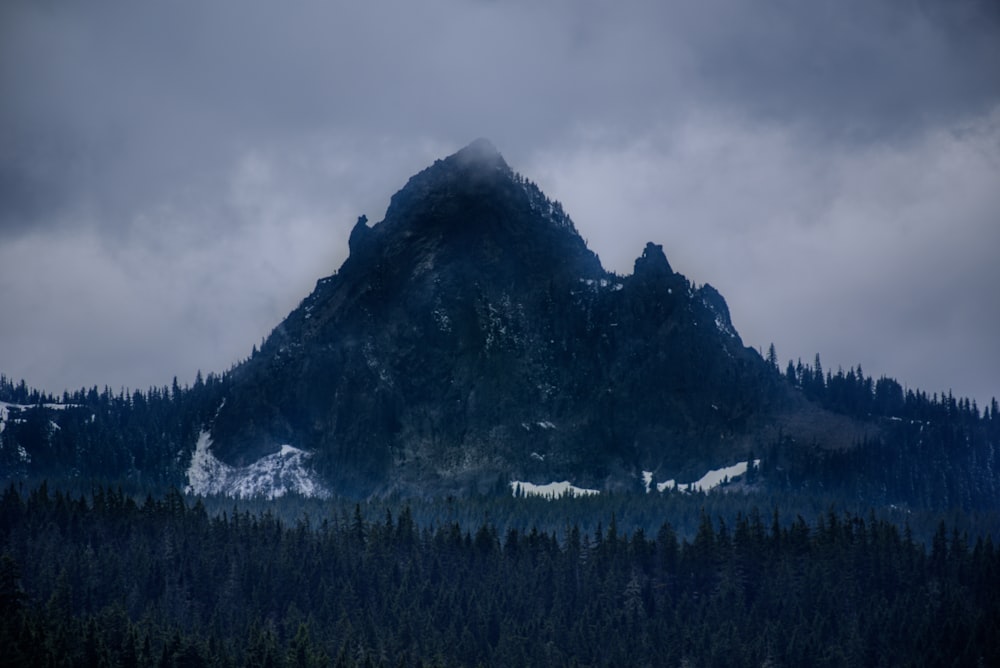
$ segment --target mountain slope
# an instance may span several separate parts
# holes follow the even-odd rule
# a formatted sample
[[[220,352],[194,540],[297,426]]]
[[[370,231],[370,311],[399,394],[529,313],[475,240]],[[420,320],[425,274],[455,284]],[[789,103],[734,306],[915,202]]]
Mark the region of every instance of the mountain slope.
[[[314,464],[335,489],[352,492],[484,489],[510,477],[569,476],[592,485],[638,484],[639,470],[663,471],[665,478],[706,463],[744,457],[797,401],[783,380],[753,351],[744,347],[730,320],[724,299],[709,285],[697,288],[672,269],[660,245],[647,244],[629,277],[606,273],[560,206],[511,169],[490,143],[480,140],[417,174],[393,197],[383,221],[371,227],[363,216],[350,235],[350,255],[336,274],[319,281],[313,293],[272,332],[257,355],[231,372],[229,392],[211,427],[214,454],[230,465],[246,465],[289,444],[315,453]]]

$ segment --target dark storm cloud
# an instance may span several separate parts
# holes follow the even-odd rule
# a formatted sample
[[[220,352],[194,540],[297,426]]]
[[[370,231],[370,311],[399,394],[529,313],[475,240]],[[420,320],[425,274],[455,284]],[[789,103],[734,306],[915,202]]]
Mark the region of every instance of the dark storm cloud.
[[[865,139],[886,135],[905,134],[952,117],[984,113],[997,103],[1000,83],[1000,46],[997,41],[998,5],[994,2],[848,2],[778,2],[745,4],[743,16],[723,10],[713,13],[702,5],[692,20],[698,34],[708,37],[699,50],[698,81],[707,94],[763,118],[803,124],[812,129]]]
[[[912,131],[945,116],[980,113],[997,101],[1000,65],[995,2],[794,2],[735,3],[709,0],[697,3],[509,3],[439,2],[371,4],[303,2],[290,7],[264,2],[168,3],[6,3],[3,29],[0,144],[4,147],[2,218],[6,224],[50,222],[68,203],[86,204],[125,218],[154,197],[172,197],[174,189],[206,184],[209,193],[241,148],[271,143],[307,142],[315,132],[404,137],[426,136],[456,141],[487,132],[505,149],[524,152],[567,138],[574,126],[594,126],[628,134],[710,108],[815,128],[820,132],[868,137]]]
[[[955,361],[955,387],[982,396],[1000,379],[1000,357],[983,341],[1000,333],[991,290],[997,271],[980,250],[995,240],[997,201],[987,184],[999,168],[1000,45],[997,3],[987,1],[645,2],[318,2],[6,2],[0,9],[0,278],[4,311],[19,314],[0,323],[0,370],[52,389],[94,382],[140,385],[228,366],[344,258],[346,233],[359,213],[378,220],[391,194],[412,173],[477,136],[490,136],[512,164],[561,199],[607,265],[626,272],[646,240],[665,242],[671,261],[696,280],[713,282],[727,295],[748,342],[806,356],[818,349],[833,363],[855,363],[923,383],[927,347],[936,340],[975,348],[979,365]],[[951,261],[923,291],[930,305],[917,309],[912,298],[940,247]],[[874,327],[811,327],[836,309]],[[844,279],[843,266],[864,257],[864,279]],[[870,366],[860,353],[878,347]]]

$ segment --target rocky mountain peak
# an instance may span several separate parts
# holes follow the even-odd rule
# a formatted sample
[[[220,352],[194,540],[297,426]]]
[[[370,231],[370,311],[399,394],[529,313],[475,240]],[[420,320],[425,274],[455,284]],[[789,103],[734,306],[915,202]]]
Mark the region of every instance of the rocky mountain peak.
[[[673,275],[673,271],[660,244],[655,244],[648,241],[640,257],[636,259],[634,266],[634,276],[643,278],[650,277],[664,277]]]
[[[495,147],[487,139],[477,139],[459,151],[445,158],[437,160],[431,165],[410,178],[405,186],[392,197],[385,217],[386,221],[418,217],[429,206],[440,206],[444,200],[467,196],[480,197],[495,197],[509,190],[513,182],[514,174]]]
[[[523,285],[555,272],[565,278],[599,279],[605,273],[558,202],[548,199],[535,184],[513,171],[490,141],[480,138],[454,154],[438,161],[409,179],[406,185],[392,197],[383,221],[369,227],[366,218],[360,219],[350,234],[350,256],[340,271],[356,278],[360,282],[369,281],[371,272],[376,271],[382,282],[412,287],[411,279],[429,275],[428,270],[439,267],[446,273],[433,275],[439,282],[452,273],[456,280],[477,281],[482,284]]]
[[[513,479],[548,478],[600,485],[663,467],[674,472],[689,464],[732,456],[755,432],[775,391],[762,380],[770,371],[756,353],[745,349],[730,324],[724,299],[713,291],[692,292],[685,277],[673,272],[660,244],[647,244],[631,278],[608,274],[577,232],[567,213],[530,181],[512,170],[488,140],[478,140],[416,174],[394,195],[382,221],[371,226],[363,215],[350,233],[350,255],[336,274],[319,281],[314,292],[273,331],[257,355],[233,372],[230,393],[211,426],[212,453],[228,466],[245,467],[290,445],[307,453],[332,490],[363,495],[380,492],[486,488]]]
[[[487,138],[478,138],[457,152],[452,156],[455,161],[464,166],[483,166],[509,170],[508,166],[495,146]]]

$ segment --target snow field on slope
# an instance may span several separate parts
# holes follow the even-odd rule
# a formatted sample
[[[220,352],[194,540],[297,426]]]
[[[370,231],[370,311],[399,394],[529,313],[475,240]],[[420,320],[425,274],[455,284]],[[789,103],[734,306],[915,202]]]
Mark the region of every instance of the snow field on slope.
[[[551,499],[560,498],[568,493],[577,496],[596,495],[600,493],[599,490],[576,487],[567,481],[555,482],[544,484],[536,484],[528,482],[518,481],[512,481],[510,485],[513,495],[517,496],[517,491],[519,487],[524,496],[539,496]]]
[[[662,492],[667,489],[677,489],[695,491],[709,491],[734,478],[745,474],[747,469],[747,462],[743,461],[730,466],[709,471],[698,480],[690,483],[678,483],[673,479],[656,484],[657,491]],[[643,478],[647,492],[651,491],[652,472],[643,471]],[[754,467],[760,466],[760,459],[754,459]]]
[[[304,464],[311,454],[287,444],[283,444],[279,452],[263,457],[244,467],[233,467],[219,460],[210,450],[212,440],[208,431],[201,431],[187,474],[189,484],[185,491],[192,494],[209,495],[223,495],[241,498],[265,497],[271,500],[292,492],[309,497],[323,497],[328,495],[328,491]]]

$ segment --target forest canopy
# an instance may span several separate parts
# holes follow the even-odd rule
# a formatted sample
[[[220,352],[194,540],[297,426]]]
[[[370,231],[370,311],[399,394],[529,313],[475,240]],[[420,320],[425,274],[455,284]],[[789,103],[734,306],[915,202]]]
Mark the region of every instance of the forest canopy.
[[[255,666],[618,665],[709,666],[784,665],[998,665],[1000,661],[1000,555],[989,537],[973,540],[940,522],[927,546],[914,540],[909,529],[875,517],[829,511],[808,520],[752,510],[729,519],[700,512],[693,536],[680,535],[667,520],[654,532],[621,529],[614,513],[590,532],[570,523],[562,531],[498,527],[487,520],[467,529],[458,522],[420,524],[409,505],[384,505],[377,519],[357,505],[328,516],[285,522],[269,511],[214,512],[174,491],[139,501],[116,489],[100,487],[78,497],[43,485],[29,490],[8,486],[0,502],[0,637],[9,665],[240,665]]]

